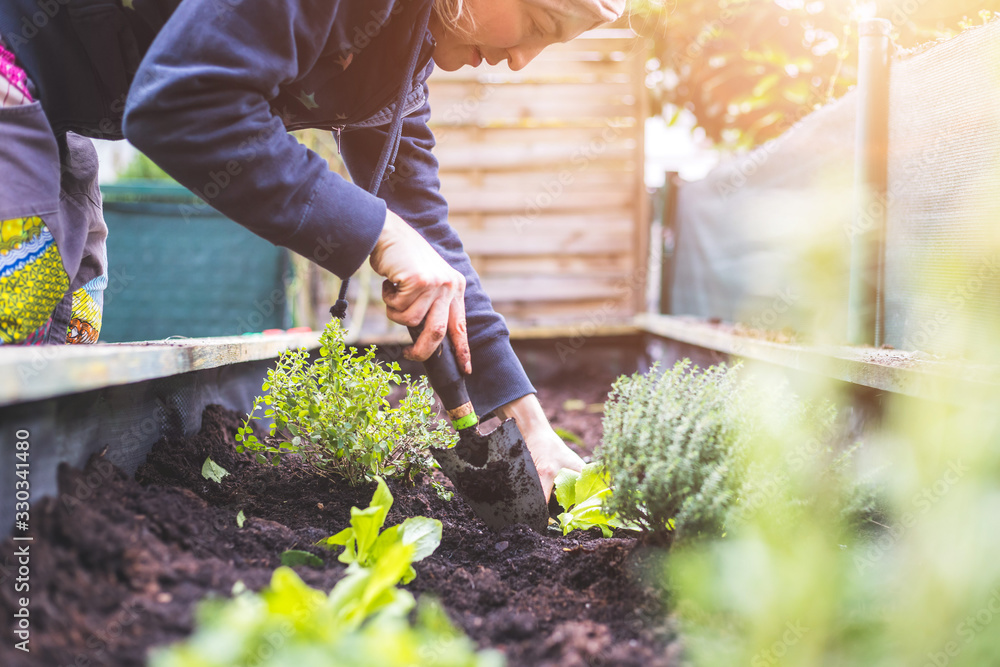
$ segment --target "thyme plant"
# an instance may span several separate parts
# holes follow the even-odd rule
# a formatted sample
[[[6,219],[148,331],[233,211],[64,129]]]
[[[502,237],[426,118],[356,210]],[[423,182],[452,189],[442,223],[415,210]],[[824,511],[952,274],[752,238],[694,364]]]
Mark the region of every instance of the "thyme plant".
[[[647,373],[617,379],[605,406],[604,441],[597,458],[608,470],[610,487],[615,490],[605,501],[607,511],[616,513],[624,521],[638,524],[661,540],[698,537],[718,537],[748,522],[755,514],[780,508],[778,516],[793,517],[818,497],[832,499],[830,510],[849,519],[872,512],[872,494],[852,478],[851,458],[857,446],[842,450],[835,446],[834,427],[837,413],[833,405],[813,405],[780,388],[765,392],[740,376],[739,368],[721,365],[702,370],[683,360],[665,373],[655,367]],[[809,478],[828,487],[830,492],[817,497],[815,488],[805,488],[795,483],[802,469],[812,470]],[[791,456],[772,455],[768,442],[799,443]]]

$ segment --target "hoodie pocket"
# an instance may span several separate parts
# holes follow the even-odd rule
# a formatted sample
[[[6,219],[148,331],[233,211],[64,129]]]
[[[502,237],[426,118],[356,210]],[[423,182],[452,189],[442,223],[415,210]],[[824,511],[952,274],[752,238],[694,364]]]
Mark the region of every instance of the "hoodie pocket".
[[[122,116],[129,87],[141,60],[134,33],[121,5],[111,0],[71,0],[68,6],[71,23],[89,58],[94,77],[101,91],[110,121],[119,122]]]

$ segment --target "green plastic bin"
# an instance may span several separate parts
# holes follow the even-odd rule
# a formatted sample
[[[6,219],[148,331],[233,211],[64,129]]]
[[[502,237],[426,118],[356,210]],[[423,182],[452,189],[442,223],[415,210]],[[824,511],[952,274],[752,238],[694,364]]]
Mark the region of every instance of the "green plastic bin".
[[[290,309],[285,288],[291,277],[288,252],[255,235],[215,211],[184,187],[172,182],[136,181],[103,186],[104,213],[108,228],[109,285],[106,291],[101,342],[121,342],[162,339],[172,336],[197,337],[234,335],[290,326]]]

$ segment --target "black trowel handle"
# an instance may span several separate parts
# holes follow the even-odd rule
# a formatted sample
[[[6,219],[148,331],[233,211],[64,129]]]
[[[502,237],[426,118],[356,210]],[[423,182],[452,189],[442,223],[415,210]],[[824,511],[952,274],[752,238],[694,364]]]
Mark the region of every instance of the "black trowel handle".
[[[441,344],[423,364],[432,387],[440,397],[455,429],[460,430],[478,425],[478,419],[469,397],[463,375],[459,368],[452,343],[446,334]],[[423,329],[423,324],[416,327],[407,327],[412,338],[415,342]]]

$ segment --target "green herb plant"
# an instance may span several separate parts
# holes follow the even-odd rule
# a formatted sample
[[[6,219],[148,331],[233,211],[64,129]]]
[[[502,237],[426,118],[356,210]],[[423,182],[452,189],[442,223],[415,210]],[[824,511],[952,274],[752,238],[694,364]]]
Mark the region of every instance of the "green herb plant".
[[[600,528],[604,537],[611,537],[613,528],[625,528],[634,529],[638,527],[620,520],[617,514],[606,512],[605,505],[613,493],[607,482],[607,473],[598,463],[590,463],[585,466],[581,472],[565,469],[560,472],[555,481],[555,493],[558,501],[565,511],[559,515],[558,519],[564,535],[576,529],[585,530],[596,526]]]
[[[838,452],[832,431],[837,412],[830,404],[814,405],[778,387],[765,392],[740,378],[740,367],[714,366],[703,371],[684,359],[665,373],[654,366],[649,372],[617,379],[605,406],[604,441],[597,460],[606,467],[614,494],[607,496],[604,510],[651,532],[658,541],[727,535],[728,530],[746,523],[754,514],[781,506],[783,517],[802,513],[797,509],[815,501],[816,489],[796,487],[796,468],[817,471],[810,479],[823,480],[831,491],[821,497],[833,499],[837,511],[861,517],[873,509],[871,492],[852,480],[851,462],[855,447]],[[762,460],[761,441],[794,439],[807,434],[822,434],[806,441],[795,456]]]
[[[432,390],[424,378],[410,385],[406,394],[395,407],[387,400],[394,387],[409,382],[409,376],[400,375],[398,363],[383,364],[375,360],[375,350],[371,348],[362,353],[344,343],[344,331],[337,320],[333,320],[320,336],[320,356],[312,361],[306,349],[283,352],[274,369],[269,370],[262,388],[265,394],[255,398],[252,409],[237,433],[238,450],[255,451],[259,462],[279,464],[283,455],[296,452],[321,473],[341,476],[353,485],[381,476],[410,479],[417,473],[429,474],[434,464],[427,447],[453,447],[458,437],[434,414]],[[263,419],[273,420],[269,428],[270,439],[261,442],[254,433],[250,423]],[[439,494],[446,494],[435,484]]]
[[[345,547],[338,558],[341,562],[366,567],[374,566],[398,545],[413,546],[411,562],[419,561],[432,553],[440,543],[442,534],[442,523],[438,520],[420,516],[407,518],[404,522],[381,531],[390,508],[394,500],[384,480],[376,478],[378,485],[368,509],[351,508],[351,525],[331,537],[321,540],[318,544],[326,548]],[[401,580],[403,584],[409,583],[417,575],[411,565]]]

